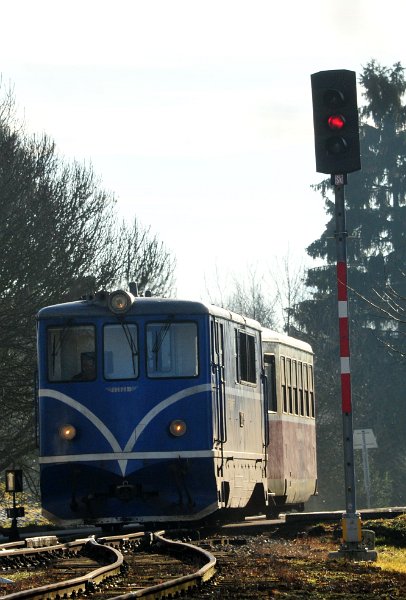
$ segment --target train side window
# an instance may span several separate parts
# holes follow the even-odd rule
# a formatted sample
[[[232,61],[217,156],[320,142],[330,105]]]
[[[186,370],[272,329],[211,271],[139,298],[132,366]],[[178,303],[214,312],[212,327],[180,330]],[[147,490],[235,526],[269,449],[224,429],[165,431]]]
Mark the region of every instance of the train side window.
[[[255,336],[242,331],[236,331],[237,361],[237,382],[256,384],[257,380],[256,371]]]
[[[286,358],[286,382],[288,401],[288,408],[287,412],[292,413],[292,395],[291,374],[291,360],[290,358]]]
[[[303,364],[303,376],[304,398],[304,412],[305,416],[310,416],[309,397],[308,376],[308,366],[307,364]]]
[[[297,362],[296,360],[292,360],[292,372],[291,376],[292,388],[292,413],[297,414],[298,414],[298,405],[297,384]]]
[[[275,363],[275,356],[270,354],[264,354],[264,363],[265,373],[267,381],[267,400],[268,410],[272,412],[277,412],[276,380]]]
[[[303,385],[303,366],[302,362],[298,361],[298,396],[299,410],[299,414],[303,416],[304,414],[304,406]]]
[[[315,415],[314,391],[313,380],[313,368],[310,364],[309,367],[309,399],[310,411],[309,416],[314,417]]]
[[[159,378],[196,377],[198,374],[198,347],[197,324],[192,322],[185,322],[175,323],[168,321],[169,322],[149,323],[146,330],[147,338],[147,373],[149,377]]]
[[[138,377],[138,350],[137,327],[135,324],[130,324],[125,323],[108,325],[104,326],[103,347],[104,377],[109,380],[128,379],[133,379]]]
[[[47,333],[47,357],[48,363],[47,368],[48,376],[48,380],[52,382],[75,381],[90,381],[95,379],[96,375],[95,329],[93,326],[49,327]]]
[[[219,364],[223,367],[225,366],[224,347],[224,324],[220,322],[218,335],[219,337]]]
[[[281,356],[280,360],[281,374],[281,386],[282,390],[283,406],[283,412],[287,413],[288,411],[288,398],[286,382],[286,364],[285,357]]]

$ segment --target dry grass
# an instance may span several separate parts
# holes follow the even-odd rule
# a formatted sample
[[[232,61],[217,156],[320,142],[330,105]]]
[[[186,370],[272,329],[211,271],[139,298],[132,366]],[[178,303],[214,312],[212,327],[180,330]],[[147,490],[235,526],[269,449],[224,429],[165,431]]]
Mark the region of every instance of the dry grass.
[[[406,573],[406,548],[399,548],[391,546],[384,546],[382,547],[377,547],[378,555],[378,559],[376,563],[377,567],[387,571],[393,571],[402,573]]]

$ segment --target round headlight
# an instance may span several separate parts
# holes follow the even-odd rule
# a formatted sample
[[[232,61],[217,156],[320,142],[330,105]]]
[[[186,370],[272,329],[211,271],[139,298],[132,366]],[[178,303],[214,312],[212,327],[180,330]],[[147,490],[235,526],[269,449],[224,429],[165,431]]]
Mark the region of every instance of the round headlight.
[[[172,435],[176,437],[179,437],[184,435],[186,431],[187,427],[185,422],[181,420],[175,420],[170,423],[169,430]]]
[[[71,440],[76,437],[76,433],[77,433],[76,429],[73,425],[69,424],[63,424],[59,429],[59,436],[64,440]]]
[[[108,302],[108,306],[111,311],[116,314],[121,314],[126,312],[130,308],[132,304],[134,299],[131,294],[121,290],[117,290],[119,291],[114,292],[109,295]]]

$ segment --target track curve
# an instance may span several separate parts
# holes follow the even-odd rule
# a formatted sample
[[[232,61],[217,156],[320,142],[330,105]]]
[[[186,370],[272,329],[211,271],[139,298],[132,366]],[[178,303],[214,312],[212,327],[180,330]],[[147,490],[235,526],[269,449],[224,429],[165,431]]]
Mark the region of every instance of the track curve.
[[[101,538],[98,542],[94,539],[77,540],[69,543],[37,548],[22,548],[16,547],[9,549],[4,548],[0,555],[0,561],[30,561],[32,556],[44,554],[50,556],[63,555],[68,552],[89,557],[103,565],[79,577],[13,593],[1,597],[5,600],[43,600],[70,597],[85,593],[89,595],[99,590],[104,581],[121,575],[125,577],[125,561],[121,548],[123,546],[128,548],[128,544],[142,544],[144,548],[150,547],[152,551],[177,555],[188,561],[198,562],[200,567],[191,574],[183,575],[158,584],[115,596],[109,595],[110,600],[121,600],[129,598],[138,598],[161,599],[184,593],[189,590],[198,587],[213,576],[215,572],[216,558],[208,551],[188,543],[172,540],[164,537],[163,532],[144,534],[131,534],[123,537],[117,536]]]

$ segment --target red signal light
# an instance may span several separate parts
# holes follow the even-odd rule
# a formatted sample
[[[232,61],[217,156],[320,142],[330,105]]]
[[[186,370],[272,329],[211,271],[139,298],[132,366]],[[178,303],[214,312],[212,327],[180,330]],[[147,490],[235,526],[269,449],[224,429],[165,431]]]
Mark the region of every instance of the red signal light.
[[[340,130],[344,127],[346,122],[344,116],[337,114],[333,115],[331,115],[328,119],[328,124],[329,128],[335,131]]]

